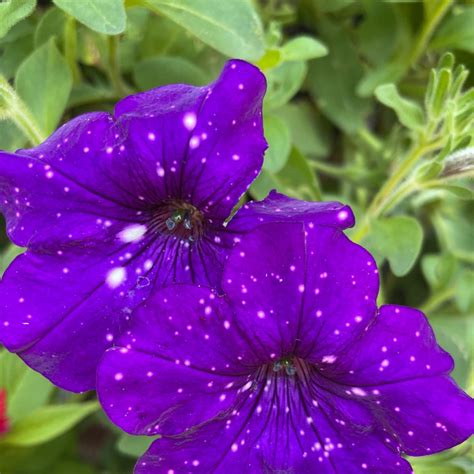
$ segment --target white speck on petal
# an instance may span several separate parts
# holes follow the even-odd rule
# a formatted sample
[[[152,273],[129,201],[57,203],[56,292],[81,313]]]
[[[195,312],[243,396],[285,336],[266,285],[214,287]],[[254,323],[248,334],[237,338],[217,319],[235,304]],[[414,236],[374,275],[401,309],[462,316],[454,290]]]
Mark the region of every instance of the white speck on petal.
[[[140,240],[147,231],[147,226],[139,224],[135,224],[127,227],[118,233],[118,237],[124,242],[127,243],[136,241]]]

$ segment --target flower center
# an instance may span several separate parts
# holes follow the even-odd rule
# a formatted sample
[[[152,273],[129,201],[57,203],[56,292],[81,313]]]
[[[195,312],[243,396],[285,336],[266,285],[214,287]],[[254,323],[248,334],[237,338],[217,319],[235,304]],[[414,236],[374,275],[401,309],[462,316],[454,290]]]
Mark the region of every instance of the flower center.
[[[272,368],[273,372],[280,373],[285,373],[289,376],[294,376],[297,370],[295,358],[291,356],[287,356],[278,360],[274,363]]]
[[[202,236],[204,228],[204,217],[200,210],[191,204],[187,202],[179,200],[171,200],[161,203],[152,210],[152,218],[149,227],[150,230],[163,234],[172,235],[182,240],[191,241],[196,241]]]

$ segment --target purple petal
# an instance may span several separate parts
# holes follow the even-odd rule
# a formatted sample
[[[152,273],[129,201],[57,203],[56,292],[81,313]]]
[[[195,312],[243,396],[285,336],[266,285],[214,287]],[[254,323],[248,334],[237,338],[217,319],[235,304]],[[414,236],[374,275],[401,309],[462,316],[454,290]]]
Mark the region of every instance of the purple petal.
[[[147,296],[152,287],[151,283],[156,276],[156,270],[148,267],[150,249],[144,248],[133,255],[119,245],[109,245],[90,251],[86,248],[58,252],[53,254],[36,254],[28,251],[16,259],[7,270],[0,284],[0,309],[2,329],[2,343],[11,351],[17,352],[28,364],[62,387],[74,391],[81,391],[93,388],[95,384],[95,367],[101,355],[127,327],[132,309]]]
[[[333,365],[326,374],[337,383],[356,387],[356,391],[363,398],[368,394],[375,394],[379,404],[373,408],[377,416],[379,424],[389,428],[403,452],[413,455],[424,455],[446,449],[462,442],[474,432],[474,401],[459,389],[447,375],[453,368],[452,358],[437,345],[435,337],[425,316],[420,311],[400,306],[388,305],[380,308],[379,315],[363,336],[350,347]]]
[[[263,134],[262,115],[261,111],[266,85],[264,76],[257,68],[243,61],[233,60],[227,63],[217,81],[208,87],[168,86],[126,98],[116,106],[116,114],[120,128],[128,130],[123,145],[127,153],[139,157],[147,163],[146,173],[158,188],[164,188],[166,196],[188,200],[212,219],[225,219],[261,169],[266,144]]]
[[[304,358],[310,358],[316,362],[322,362],[334,357],[363,330],[366,324],[376,315],[375,301],[378,289],[378,277],[374,260],[365,250],[349,241],[337,228],[287,223],[264,224],[247,235],[230,255],[223,279],[223,288],[234,304],[242,330],[262,342],[262,351],[267,356],[272,353],[277,357],[297,353]]]
[[[275,191],[271,191],[269,195],[262,201],[252,201],[241,207],[230,223],[230,228],[242,231],[249,231],[261,224],[275,222],[302,222],[307,223],[310,228],[316,225],[322,225],[340,228],[341,230],[353,226],[355,222],[353,212],[349,206],[336,202],[318,202],[304,201],[288,197]]]
[[[246,343],[241,341],[225,315],[230,311],[225,302],[208,289],[182,285],[177,285],[159,291],[137,309],[131,329],[118,342],[126,348],[107,351],[99,367],[97,387],[99,397],[106,412],[112,420],[126,431],[137,434],[167,433],[174,434],[222,414],[235,402],[239,389],[247,383],[249,356]]]
[[[286,472],[315,472],[322,473],[347,472],[390,473],[394,472],[411,473],[410,466],[391,447],[386,445],[365,426],[370,423],[371,415],[359,407],[358,425],[346,423],[340,419],[340,407],[354,411],[354,407],[346,407],[347,403],[332,396],[330,402],[326,404],[325,395],[319,388],[318,398],[323,399],[321,405],[312,403],[307,398],[308,388],[300,379],[297,386],[294,380],[274,375],[268,384],[262,382],[259,387],[251,392],[245,400],[236,406],[231,416],[221,421],[212,421],[199,428],[172,439],[164,438],[156,441],[138,462],[135,469],[135,474],[149,474],[161,472],[199,473]]]

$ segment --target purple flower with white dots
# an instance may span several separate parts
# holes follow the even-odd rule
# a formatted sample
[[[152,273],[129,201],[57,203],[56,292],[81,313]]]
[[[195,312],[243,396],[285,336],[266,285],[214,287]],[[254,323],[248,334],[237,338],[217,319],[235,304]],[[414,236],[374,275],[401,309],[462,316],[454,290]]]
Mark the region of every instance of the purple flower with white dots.
[[[171,85],[125,98],[116,105],[114,114],[100,113],[85,114],[68,122],[38,147],[13,153],[0,152],[0,210],[6,217],[8,235],[14,243],[28,248],[7,270],[0,285],[1,343],[58,385],[69,390],[78,391],[94,388],[96,364],[104,350],[112,345],[128,324],[133,308],[145,299],[153,288],[176,282],[219,286],[224,259],[239,235],[223,226],[233,208],[261,169],[266,144],[262,127],[262,101],[266,86],[264,76],[257,68],[243,61],[228,61],[217,82],[205,87]]]
[[[377,307],[378,278],[376,264],[369,253],[349,240],[335,222],[319,225],[310,219],[302,223],[265,223],[242,238],[226,262],[222,284],[226,296],[220,297],[207,288],[179,285],[160,290],[138,309],[132,326],[119,342],[123,347],[107,350],[98,369],[97,394],[110,419],[131,434],[162,435],[137,462],[135,474],[222,473],[228,474],[281,472],[302,473],[411,473],[411,466],[401,455],[426,455],[455,446],[474,432],[474,401],[459,389],[449,376],[454,364],[450,356],[438,346],[425,315],[415,309],[392,305]],[[263,217],[265,206],[257,203]]]

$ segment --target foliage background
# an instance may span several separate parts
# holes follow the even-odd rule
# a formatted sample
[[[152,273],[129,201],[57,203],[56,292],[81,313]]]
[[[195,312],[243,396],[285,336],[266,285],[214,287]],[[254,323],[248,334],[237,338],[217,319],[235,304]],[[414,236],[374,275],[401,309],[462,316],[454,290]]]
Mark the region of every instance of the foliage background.
[[[379,300],[419,307],[428,314],[440,342],[456,359],[455,379],[473,396],[474,392],[473,350],[474,334],[474,277],[472,180],[474,165],[474,102],[473,77],[467,76],[474,63],[474,5],[472,1],[438,0],[404,2],[375,0],[79,0],[0,0],[0,119],[0,149],[11,150],[39,143],[63,122],[88,110],[111,110],[116,101],[128,94],[169,83],[183,82],[201,85],[214,80],[227,57],[240,57],[257,64],[265,73],[269,83],[264,113],[266,135],[270,145],[262,172],[247,196],[261,200],[272,187],[299,199],[344,201],[352,205],[359,219],[350,236],[372,250],[381,268],[382,291]],[[122,434],[99,411],[94,394],[76,395],[60,391],[25,366],[17,357],[0,350],[0,389],[6,389],[10,431],[0,439],[0,473],[82,474],[131,472],[136,457],[145,450],[149,440]],[[460,474],[474,472],[472,451],[468,443],[439,455],[411,460],[417,473]],[[0,235],[0,274],[20,250],[10,245],[2,227]]]

